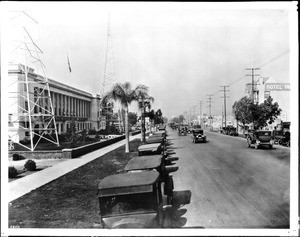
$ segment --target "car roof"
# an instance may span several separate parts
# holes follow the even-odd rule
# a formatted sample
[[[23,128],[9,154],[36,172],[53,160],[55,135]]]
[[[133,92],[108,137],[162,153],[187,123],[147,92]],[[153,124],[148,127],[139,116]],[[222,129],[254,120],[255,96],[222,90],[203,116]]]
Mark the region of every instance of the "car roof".
[[[147,186],[151,185],[155,183],[159,177],[159,173],[155,170],[149,170],[151,171],[146,171],[134,173],[123,173],[112,175],[106,177],[100,181],[98,187],[99,191],[103,190],[107,190],[106,192],[102,192],[103,195],[114,194],[118,195],[118,191],[123,194],[130,192],[128,191],[138,190],[136,189],[129,189],[125,190],[124,188],[136,187],[141,186]],[[102,196],[101,194],[100,192],[100,196]]]
[[[140,156],[138,157],[133,157],[127,164],[124,169],[126,171],[132,170],[149,169],[153,169],[159,167],[162,163],[162,156]]]
[[[153,143],[149,144],[145,144],[138,147],[138,151],[153,150],[157,150],[161,145],[161,143]]]
[[[160,142],[164,140],[165,139],[161,136],[150,136],[147,140],[146,138],[146,142],[149,141],[156,141]]]
[[[156,135],[161,134],[165,134],[167,132],[164,130],[158,130],[160,131],[155,131],[153,135],[155,135],[158,134]]]

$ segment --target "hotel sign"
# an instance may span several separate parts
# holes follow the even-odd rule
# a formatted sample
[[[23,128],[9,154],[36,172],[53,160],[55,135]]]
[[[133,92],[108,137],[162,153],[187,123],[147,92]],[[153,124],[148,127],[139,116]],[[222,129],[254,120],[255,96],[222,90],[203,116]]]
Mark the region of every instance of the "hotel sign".
[[[290,91],[290,83],[266,83],[265,86],[265,91]]]

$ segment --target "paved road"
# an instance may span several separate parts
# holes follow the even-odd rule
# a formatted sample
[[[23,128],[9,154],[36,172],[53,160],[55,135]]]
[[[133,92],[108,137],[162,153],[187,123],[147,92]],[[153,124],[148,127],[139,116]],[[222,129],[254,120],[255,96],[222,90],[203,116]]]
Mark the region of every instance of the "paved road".
[[[290,149],[274,145],[273,150],[248,148],[245,138],[227,136],[210,132],[205,132],[208,138],[208,142],[194,144],[191,139],[191,135],[183,136],[178,136],[176,132],[169,129],[169,138],[173,144],[173,150],[180,159],[176,162],[180,169],[173,174],[175,190],[179,191],[186,190],[191,190],[191,199],[190,204],[185,205],[179,209],[178,220],[177,226],[199,228],[279,228],[281,227],[288,228],[289,222],[289,188],[290,166]]]

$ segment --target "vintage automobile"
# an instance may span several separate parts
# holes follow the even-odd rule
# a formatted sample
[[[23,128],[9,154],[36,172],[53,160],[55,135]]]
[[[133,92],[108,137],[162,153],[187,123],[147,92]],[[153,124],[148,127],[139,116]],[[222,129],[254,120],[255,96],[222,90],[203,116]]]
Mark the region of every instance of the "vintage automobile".
[[[278,140],[278,144],[280,145],[284,145],[285,146],[290,147],[290,133],[291,132],[287,131],[283,134],[283,137],[282,138]]]
[[[146,142],[146,144],[161,143],[163,147],[164,145],[165,147],[166,141],[167,140],[162,137],[160,136],[155,136],[151,135],[153,136],[149,136],[149,138],[147,138],[145,142]]]
[[[164,185],[164,193],[167,197],[167,204],[171,204],[172,196],[173,194],[174,184],[172,176],[170,176],[170,173],[178,170],[178,166],[166,166],[162,156],[159,156],[156,155],[152,156],[145,156],[133,157],[127,164],[124,169],[124,171],[129,172],[140,172],[150,170],[155,170],[159,172],[160,176],[161,183],[165,184]]]
[[[159,124],[158,127],[157,127],[159,131],[164,131],[166,128],[165,124]]]
[[[178,131],[178,135],[180,136],[185,135],[183,136],[187,135],[187,126],[179,126]]]
[[[201,141],[202,142],[206,142],[207,140],[205,139],[207,139],[203,132],[203,129],[193,129],[192,132],[192,137],[191,135],[193,143],[196,143]]]
[[[151,135],[154,136],[161,136],[165,138],[167,137],[167,132],[164,130],[158,130],[160,131],[156,131]]]
[[[98,192],[97,196],[99,201],[101,225],[102,228],[161,228],[164,221],[164,206],[167,205],[162,193],[161,182],[159,173],[155,170],[148,171],[123,173],[109,176],[101,180],[98,186]]]
[[[148,155],[152,155],[159,154],[163,155],[165,151],[165,147],[160,143],[150,143],[152,144],[148,144],[140,145],[138,148],[138,152],[139,156]]]
[[[255,149],[257,149],[260,147],[264,146],[269,148],[272,149],[274,142],[273,138],[272,133],[271,131],[263,130],[257,130],[253,132],[249,132],[247,139],[248,147],[251,147],[251,145],[254,145]]]

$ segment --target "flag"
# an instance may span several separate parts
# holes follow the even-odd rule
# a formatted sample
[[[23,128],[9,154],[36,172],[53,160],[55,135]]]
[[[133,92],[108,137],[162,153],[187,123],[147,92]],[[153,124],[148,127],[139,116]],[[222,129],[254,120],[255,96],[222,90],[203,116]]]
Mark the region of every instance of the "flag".
[[[68,63],[69,71],[71,74],[72,69],[71,68],[69,58],[67,53],[67,57]]]

